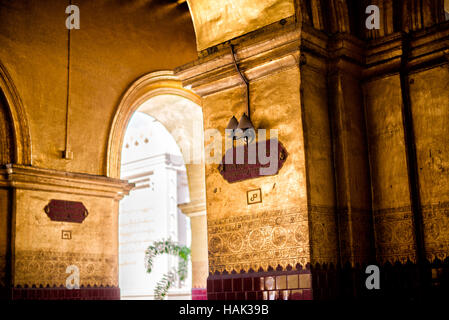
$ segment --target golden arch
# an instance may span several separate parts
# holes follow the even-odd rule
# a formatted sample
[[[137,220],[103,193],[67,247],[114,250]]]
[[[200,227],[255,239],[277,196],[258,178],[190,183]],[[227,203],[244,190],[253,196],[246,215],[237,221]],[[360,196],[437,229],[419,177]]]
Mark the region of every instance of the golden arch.
[[[24,165],[31,165],[31,143],[30,132],[25,110],[21,99],[11,77],[2,63],[0,61],[0,88],[4,95],[11,115],[15,146],[14,159],[14,163]]]
[[[147,74],[135,81],[128,89],[122,97],[117,109],[112,123],[108,142],[106,172],[106,176],[113,178],[120,178],[121,156],[122,145],[127,125],[131,117],[134,113],[140,107],[142,103],[151,98],[158,95],[167,94],[177,95],[188,99],[201,107],[201,98],[191,91],[183,87],[181,81],[174,76],[172,71],[159,71]]]

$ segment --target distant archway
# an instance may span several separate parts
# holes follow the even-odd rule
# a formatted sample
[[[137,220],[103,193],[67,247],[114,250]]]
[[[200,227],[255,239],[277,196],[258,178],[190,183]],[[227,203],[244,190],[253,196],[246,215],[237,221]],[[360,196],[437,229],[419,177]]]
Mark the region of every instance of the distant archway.
[[[161,255],[157,256],[150,275],[143,263],[145,259],[145,252],[154,242],[170,239],[181,246],[190,246],[191,238],[189,220],[182,212],[178,205],[190,202],[186,171],[182,154],[177,142],[164,125],[153,117],[140,111],[142,106],[132,117],[126,131],[122,157],[121,178],[135,184],[129,195],[120,201],[119,220],[119,279],[121,299],[155,299],[154,290],[165,274],[177,267],[178,262],[174,257],[167,255]],[[185,281],[174,281],[167,295],[168,299],[189,299],[191,294],[191,279],[189,275]]]
[[[121,160],[125,134],[131,117],[138,111],[146,114],[160,121],[167,129],[179,147],[184,160],[187,177],[188,192],[190,196],[188,202],[178,202],[178,207],[184,215],[190,218],[191,232],[192,290],[192,298],[205,299],[206,280],[208,273],[207,249],[205,177],[205,169],[203,159],[203,125],[201,103],[201,98],[191,91],[182,87],[181,81],[176,78],[171,71],[159,71],[144,76],[133,83],[122,97],[112,123],[107,151],[106,176],[113,178],[121,178]]]
[[[182,87],[182,83],[174,76],[172,71],[160,71],[147,74],[134,82],[128,89],[123,96],[116,111],[111,127],[108,145],[106,161],[106,176],[113,178],[120,178],[121,152],[126,128],[132,116],[143,103],[153,97],[165,94],[177,95],[188,99],[201,107],[201,98],[193,92]]]
[[[0,169],[8,164],[12,164],[31,165],[31,152],[29,131],[24,109],[20,98],[10,76],[7,72],[5,67],[0,62]],[[0,178],[0,230],[2,234],[0,236],[0,299],[4,299],[8,297],[8,292],[4,289],[9,287],[11,282],[11,240],[12,234],[11,230],[12,204],[13,190],[8,186],[4,187]]]

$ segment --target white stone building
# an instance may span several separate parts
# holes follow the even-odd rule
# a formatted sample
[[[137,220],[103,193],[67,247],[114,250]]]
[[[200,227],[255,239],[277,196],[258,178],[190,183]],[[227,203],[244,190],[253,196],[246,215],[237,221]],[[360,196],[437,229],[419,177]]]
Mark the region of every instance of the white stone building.
[[[130,195],[120,202],[119,227],[119,280],[122,299],[154,299],[153,291],[156,284],[168,270],[178,265],[178,259],[167,255],[158,256],[155,261],[153,270],[151,274],[146,273],[144,257],[146,248],[154,241],[170,238],[175,241],[190,247],[190,220],[178,209],[178,205],[190,202],[185,164],[179,148],[174,139],[163,125],[152,117],[137,111],[133,116],[128,127],[123,145],[122,158],[121,178],[129,181],[135,184],[135,188],[131,191]],[[168,299],[189,299],[191,295],[191,281],[190,277],[169,291]]]

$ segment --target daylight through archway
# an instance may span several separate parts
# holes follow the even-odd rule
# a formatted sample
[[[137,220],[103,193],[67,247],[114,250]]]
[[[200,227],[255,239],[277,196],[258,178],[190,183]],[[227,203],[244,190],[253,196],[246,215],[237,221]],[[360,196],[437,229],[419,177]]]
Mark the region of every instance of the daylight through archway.
[[[119,279],[122,299],[153,299],[155,286],[169,270],[177,267],[177,258],[167,255],[158,256],[155,261],[153,270],[150,275],[146,272],[144,261],[145,250],[155,241],[170,239],[179,244],[191,248],[192,252],[189,276],[185,281],[177,281],[168,292],[167,299],[184,299],[199,298],[204,291],[207,274],[207,252],[205,232],[205,224],[201,222],[205,219],[204,198],[204,171],[201,166],[203,155],[202,112],[199,106],[187,99],[176,95],[162,94],[153,97],[144,102],[133,115],[127,127],[123,143],[121,158],[121,178],[135,184],[129,196],[121,201],[119,216]],[[204,205],[198,209],[199,202]]]

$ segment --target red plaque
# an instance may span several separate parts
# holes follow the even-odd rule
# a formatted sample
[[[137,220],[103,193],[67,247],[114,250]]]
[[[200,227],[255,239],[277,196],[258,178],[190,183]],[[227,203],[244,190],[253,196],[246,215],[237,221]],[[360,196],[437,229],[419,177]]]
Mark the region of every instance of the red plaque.
[[[273,175],[277,174],[282,167],[288,155],[287,151],[280,142],[274,139],[275,140],[266,140],[253,144],[236,147],[228,150],[222,160],[222,164],[219,165],[218,169],[223,178],[230,183],[241,181],[254,178]]]
[[[51,200],[48,205],[44,209],[49,218],[53,221],[67,222],[82,223],[87,216],[88,212],[83,203],[79,202],[60,200]]]

